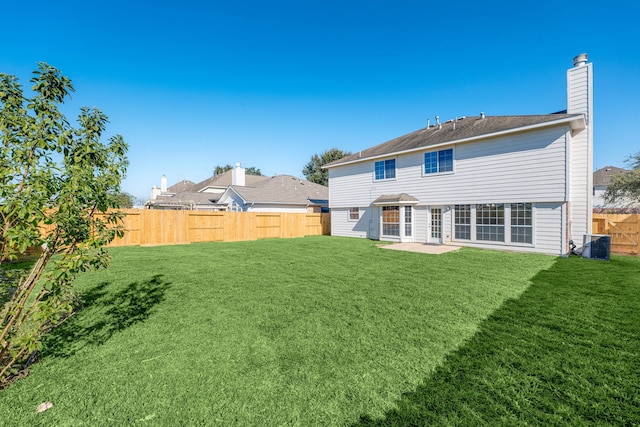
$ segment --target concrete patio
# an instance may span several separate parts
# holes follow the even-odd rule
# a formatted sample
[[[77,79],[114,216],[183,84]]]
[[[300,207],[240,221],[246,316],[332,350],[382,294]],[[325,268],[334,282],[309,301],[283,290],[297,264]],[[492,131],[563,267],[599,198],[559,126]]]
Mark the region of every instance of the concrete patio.
[[[423,243],[412,242],[410,243],[404,243],[382,244],[377,246],[384,249],[400,250],[430,254],[440,254],[455,251],[461,248],[460,246],[448,245],[429,244]]]

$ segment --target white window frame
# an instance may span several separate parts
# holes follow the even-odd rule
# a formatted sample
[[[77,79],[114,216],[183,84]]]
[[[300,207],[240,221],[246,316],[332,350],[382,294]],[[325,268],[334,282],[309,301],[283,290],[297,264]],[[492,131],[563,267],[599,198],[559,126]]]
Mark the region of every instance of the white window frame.
[[[397,158],[388,158],[385,159],[374,161],[373,166],[373,182],[388,181],[395,180],[397,176]],[[394,177],[387,177],[386,168],[386,162],[393,161],[394,163]],[[384,177],[382,178],[377,178],[376,173],[376,164],[383,163]]]
[[[453,206],[452,219],[452,241],[463,243],[483,245],[515,246],[524,247],[535,247],[536,215],[536,207],[534,202],[515,202],[511,203],[496,203],[496,205],[502,204],[504,208],[504,225],[504,241],[486,240],[477,240],[477,226],[483,224],[477,224],[477,206],[486,204],[488,203],[461,203]],[[530,220],[531,224],[525,227],[530,227],[531,233],[531,243],[512,242],[511,237],[511,220],[512,212],[511,207],[518,204],[526,204],[530,205]],[[456,206],[466,206],[470,205],[470,224],[462,224],[465,225],[470,225],[470,239],[462,239],[456,237],[455,229],[456,225],[463,225],[456,223]]]
[[[477,242],[485,242],[508,243],[506,234],[505,219],[505,204],[501,203],[485,203],[475,205],[476,217],[475,223],[476,227],[474,238]],[[489,238],[490,239],[483,239],[479,238],[480,232],[480,228],[484,229],[501,231],[501,233],[496,233],[492,231],[485,231],[482,233],[486,236],[501,235],[502,239],[501,240]],[[477,214],[480,209],[484,210],[487,209],[488,215],[479,218]],[[499,215],[501,211],[501,216]]]
[[[402,209],[403,223],[403,232],[404,237],[409,237],[410,239],[413,235],[413,207],[410,205],[403,205],[404,209]]]
[[[348,220],[351,221],[358,221],[360,218],[360,208],[358,207],[352,207],[348,209]]]
[[[397,239],[401,238],[402,234],[403,214],[402,210],[400,209],[401,205],[386,205],[381,207],[381,216],[380,220],[381,230],[381,236]],[[385,216],[384,214],[385,210],[390,210],[389,208],[397,208],[392,210],[397,212],[397,222],[384,222]],[[385,234],[385,225],[393,225],[397,225],[398,234]]]
[[[454,206],[453,219],[453,240],[464,241],[472,241],[473,234],[473,223],[472,204],[460,204]],[[469,212],[468,223],[457,223],[459,209],[457,209],[457,206],[463,206],[468,207]],[[456,231],[456,226],[461,226],[468,227],[468,233],[469,238],[467,239],[457,237]]]
[[[428,177],[444,175],[453,174],[455,173],[455,168],[456,164],[455,159],[455,147],[450,147],[437,150],[432,150],[423,152],[422,157],[422,161],[421,172],[423,177]],[[452,156],[451,160],[452,162],[452,170],[440,172],[439,152],[451,150]],[[426,155],[431,153],[436,153],[437,158],[437,162],[438,171],[426,173]]]
[[[509,207],[509,222],[508,220],[509,228],[509,237],[510,241],[514,244],[527,245],[532,245],[534,237],[534,210],[533,203],[529,202],[521,202],[519,203],[511,203]],[[520,230],[529,229],[530,231],[530,242],[513,242],[512,238],[514,229],[522,229]],[[518,210],[514,208],[518,205],[523,205],[524,209],[525,217],[519,217],[517,216],[514,218],[514,212],[518,212]],[[515,218],[516,221],[522,220],[529,221],[529,224],[513,224]]]

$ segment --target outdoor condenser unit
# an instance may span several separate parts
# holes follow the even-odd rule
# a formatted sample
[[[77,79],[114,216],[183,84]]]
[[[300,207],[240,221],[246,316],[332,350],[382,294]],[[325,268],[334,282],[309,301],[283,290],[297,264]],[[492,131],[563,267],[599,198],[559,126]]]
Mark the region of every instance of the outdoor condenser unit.
[[[610,260],[610,254],[611,238],[609,235],[589,234],[584,236],[582,255],[585,258],[603,260]]]

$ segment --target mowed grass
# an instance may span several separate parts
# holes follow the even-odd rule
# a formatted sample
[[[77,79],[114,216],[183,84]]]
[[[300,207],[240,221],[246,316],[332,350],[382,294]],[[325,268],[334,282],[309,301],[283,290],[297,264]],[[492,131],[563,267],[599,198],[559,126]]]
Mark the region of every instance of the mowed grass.
[[[380,418],[363,416],[357,426],[405,425],[462,425],[466,426],[523,425],[563,426],[570,425],[609,425],[640,426],[640,258],[613,256],[611,262],[587,260],[575,257],[560,259],[549,269],[543,270],[534,277],[528,290],[519,299],[506,301],[504,305],[481,324],[480,330],[462,347],[446,357],[446,361],[415,390],[404,394],[397,407]]]
[[[467,249],[438,256],[383,250],[369,240],[316,237],[310,238],[155,247],[114,248],[112,268],[80,276],[76,287],[83,295],[84,309],[60,326],[47,342],[42,361],[33,367],[31,375],[0,392],[0,425],[233,425],[470,424],[515,424],[560,423],[567,420],[598,423],[638,421],[638,320],[640,261],[621,257],[605,262]],[[35,406],[49,400],[55,407],[43,413],[36,413]]]

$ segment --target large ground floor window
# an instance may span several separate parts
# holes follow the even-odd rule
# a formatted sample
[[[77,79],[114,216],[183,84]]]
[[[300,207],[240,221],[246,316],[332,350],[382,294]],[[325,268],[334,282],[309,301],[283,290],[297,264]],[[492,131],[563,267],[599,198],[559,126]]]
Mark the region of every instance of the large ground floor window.
[[[467,204],[462,205],[454,205],[454,220],[455,234],[454,232],[455,239],[464,240],[471,240],[471,205]]]
[[[465,204],[455,205],[453,214],[454,226],[454,240],[460,240],[486,242],[499,242],[521,244],[533,244],[533,210],[532,203],[488,203],[486,204]]]
[[[532,216],[532,203],[516,203],[511,205],[511,242],[526,243],[531,244],[533,239],[532,232],[533,227]]]
[[[476,206],[476,240],[504,242],[504,204],[481,204]]]

